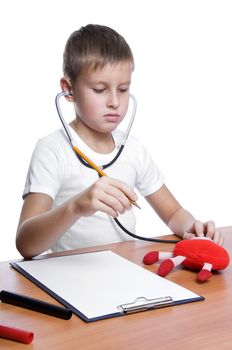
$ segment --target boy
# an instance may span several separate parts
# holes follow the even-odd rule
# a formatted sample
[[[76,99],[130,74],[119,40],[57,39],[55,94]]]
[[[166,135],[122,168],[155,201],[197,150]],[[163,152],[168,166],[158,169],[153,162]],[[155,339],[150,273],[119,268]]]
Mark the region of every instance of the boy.
[[[146,151],[135,138],[129,137],[122,153],[114,164],[107,169],[107,176],[100,178],[95,171],[84,166],[78,159],[71,148],[63,131],[58,130],[38,142],[34,151],[28,173],[24,193],[24,201],[17,231],[16,244],[19,251],[25,258],[30,258],[47,250],[57,251],[120,241],[128,238],[124,232],[120,230],[112,219],[120,215],[120,220],[130,232],[135,232],[135,221],[134,212],[131,207],[131,201],[137,201],[137,196],[133,189],[136,187],[160,217],[174,233],[183,238],[206,235],[220,245],[224,240],[211,221],[204,224],[197,220],[181,206],[163,183],[163,176]],[[130,48],[122,36],[109,27],[97,25],[88,25],[74,32],[66,43],[63,66],[64,76],[60,82],[62,90],[70,93],[66,99],[74,104],[75,118],[70,124],[70,131],[78,146],[99,166],[109,162],[117,153],[123,133],[116,129],[126,114],[129,102],[129,92],[134,63],[133,55]]]

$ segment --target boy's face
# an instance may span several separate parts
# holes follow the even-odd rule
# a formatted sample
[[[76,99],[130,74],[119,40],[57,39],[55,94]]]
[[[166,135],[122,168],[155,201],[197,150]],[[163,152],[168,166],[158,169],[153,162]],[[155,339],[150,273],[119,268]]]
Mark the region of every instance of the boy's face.
[[[76,125],[82,128],[86,128],[90,131],[107,134],[112,132],[119,124],[125,116],[128,108],[129,100],[129,91],[133,66],[131,62],[123,61],[113,65],[109,63],[102,68],[83,70],[78,77],[73,88],[73,96],[76,112]]]

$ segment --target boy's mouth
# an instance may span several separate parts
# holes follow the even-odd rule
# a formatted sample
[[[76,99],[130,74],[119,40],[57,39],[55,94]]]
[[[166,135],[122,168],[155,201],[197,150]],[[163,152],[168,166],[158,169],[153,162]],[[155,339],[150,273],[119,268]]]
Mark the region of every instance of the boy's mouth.
[[[119,114],[113,113],[107,113],[109,114],[105,114],[104,116],[107,121],[113,122],[117,122],[119,120],[120,116]]]

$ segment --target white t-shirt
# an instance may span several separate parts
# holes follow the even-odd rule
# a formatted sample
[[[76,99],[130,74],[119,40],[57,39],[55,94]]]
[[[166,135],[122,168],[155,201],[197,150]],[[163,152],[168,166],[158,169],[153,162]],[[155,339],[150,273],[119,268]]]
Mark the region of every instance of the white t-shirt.
[[[63,130],[58,130],[38,141],[32,156],[27,176],[25,187],[23,194],[24,198],[29,192],[48,194],[53,200],[52,208],[56,208],[73,196],[79,193],[91,185],[99,178],[96,171],[85,166],[81,163],[72,149]],[[147,196],[158,190],[163,184],[163,177],[160,171],[152,160],[148,153],[135,137],[129,136],[123,151],[115,163],[105,170],[107,175],[120,180],[126,183],[132,188],[136,188],[143,196]],[[80,218],[70,228],[55,244],[51,249],[53,251],[59,251],[122,241],[132,239],[127,234],[122,231],[111,217],[101,212],[97,212],[93,216]],[[123,133],[117,130],[113,132],[113,136],[115,144],[115,148],[113,152],[109,154],[100,154],[95,152],[85,144],[71,128],[69,128],[78,147],[95,163],[100,166],[109,162],[113,159],[120,147]],[[134,207],[124,214],[119,216],[119,220],[130,232],[135,233],[135,228],[136,222],[134,212]]]

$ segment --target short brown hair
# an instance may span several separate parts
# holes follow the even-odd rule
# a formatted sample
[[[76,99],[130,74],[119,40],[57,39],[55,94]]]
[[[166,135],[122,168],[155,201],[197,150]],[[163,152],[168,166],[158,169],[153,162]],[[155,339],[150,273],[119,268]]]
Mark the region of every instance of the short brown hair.
[[[116,63],[120,61],[131,61],[134,66],[134,61],[132,51],[124,38],[114,30],[106,26],[90,24],[89,25],[82,27],[78,30],[73,32],[68,39],[65,48],[63,56],[63,70],[64,76],[68,78],[73,83],[82,69],[90,67],[94,69],[101,67],[108,63]]]

